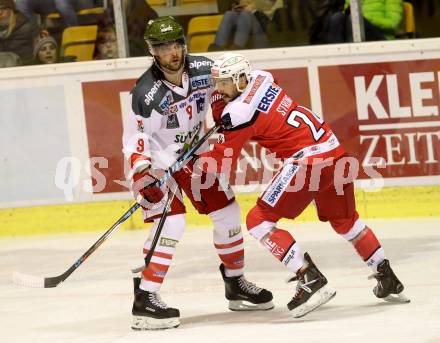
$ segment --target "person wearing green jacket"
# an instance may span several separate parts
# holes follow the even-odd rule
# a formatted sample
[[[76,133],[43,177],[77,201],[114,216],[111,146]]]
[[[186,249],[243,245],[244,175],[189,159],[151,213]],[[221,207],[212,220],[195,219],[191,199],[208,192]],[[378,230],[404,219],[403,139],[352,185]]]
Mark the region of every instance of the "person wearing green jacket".
[[[350,0],[325,0],[319,8],[317,18],[310,31],[310,42],[313,44],[334,43],[353,42],[350,9]],[[403,0],[361,0],[362,12],[364,18],[365,38],[366,41],[373,41],[393,39],[403,17]]]
[[[370,23],[365,25],[366,35],[370,24],[377,28],[384,35],[386,39],[393,39],[403,17],[403,0],[361,0],[363,17]],[[350,0],[345,0],[345,7],[348,8],[350,4]]]

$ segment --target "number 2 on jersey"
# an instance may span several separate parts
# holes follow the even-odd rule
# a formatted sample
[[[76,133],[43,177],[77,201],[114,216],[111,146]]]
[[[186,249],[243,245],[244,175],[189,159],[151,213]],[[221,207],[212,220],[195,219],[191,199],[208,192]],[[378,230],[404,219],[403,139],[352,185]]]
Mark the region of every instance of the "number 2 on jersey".
[[[287,124],[288,124],[296,128],[300,128],[301,122],[297,121],[297,118],[301,119],[303,123],[307,125],[309,128],[312,134],[315,141],[319,141],[319,140],[325,133],[325,131],[322,127],[318,129],[313,122],[307,115],[307,114],[298,110],[293,110],[287,119]],[[319,117],[316,115],[311,111],[306,111],[311,114],[316,121],[320,124],[323,124],[324,121]]]

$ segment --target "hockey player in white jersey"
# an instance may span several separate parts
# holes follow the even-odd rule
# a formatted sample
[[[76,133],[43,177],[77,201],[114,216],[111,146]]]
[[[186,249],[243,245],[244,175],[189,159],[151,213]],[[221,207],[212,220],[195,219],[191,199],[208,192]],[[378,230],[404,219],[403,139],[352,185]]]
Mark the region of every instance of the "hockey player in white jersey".
[[[148,254],[163,208],[164,195],[168,192],[163,188],[147,186],[156,180],[157,172],[170,166],[188,145],[196,141],[204,132],[204,119],[211,102],[222,101],[221,96],[215,97],[209,80],[212,61],[206,58],[187,55],[183,27],[171,17],[160,17],[147,23],[145,38],[150,52],[153,57],[153,64],[138,80],[131,93],[131,114],[125,119],[123,143],[124,154],[130,166],[129,178],[132,182],[132,189],[137,201],[143,206],[143,217],[145,222],[155,221],[144,247],[144,254]],[[142,279],[135,278],[135,297],[132,310],[133,318],[132,329],[163,329],[179,326],[179,310],[168,306],[160,298],[158,293],[170,265],[176,246],[183,234],[185,226],[185,207],[179,195],[182,189],[199,213],[209,215],[213,223],[213,242],[221,261],[220,271],[225,284],[225,294],[231,310],[265,310],[273,308],[271,292],[258,287],[243,277],[244,261],[243,239],[240,224],[240,209],[228,184],[221,185],[217,178],[212,188],[200,190],[200,198],[195,198],[191,189],[192,161],[182,170],[172,175],[179,188],[164,225],[150,263],[142,273]]]

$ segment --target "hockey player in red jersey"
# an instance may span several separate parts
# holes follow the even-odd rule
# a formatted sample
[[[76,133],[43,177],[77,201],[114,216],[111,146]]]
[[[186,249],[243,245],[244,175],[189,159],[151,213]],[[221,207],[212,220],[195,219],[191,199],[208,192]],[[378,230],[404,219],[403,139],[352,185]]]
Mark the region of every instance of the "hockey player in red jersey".
[[[164,211],[163,200],[166,189],[150,186],[157,175],[155,171],[167,169],[171,165],[187,146],[195,142],[204,131],[204,121],[210,102],[216,100],[209,80],[212,61],[204,57],[187,55],[182,26],[171,17],[161,17],[147,22],[145,38],[154,60],[153,65],[137,80],[136,85],[131,92],[131,111],[124,120],[123,150],[130,167],[128,178],[132,181],[132,188],[137,201],[143,206],[143,215],[146,222],[155,221],[144,247],[144,254],[148,253],[161,215]],[[178,309],[170,307],[160,299],[159,292],[172,260],[176,246],[183,234],[185,227],[185,209],[179,193],[183,190],[199,213],[208,215],[214,224],[213,242],[221,262],[220,270],[225,286],[225,294],[231,310],[265,310],[273,308],[271,292],[257,286],[244,278],[244,257],[243,240],[240,224],[240,209],[228,184],[220,185],[220,181],[216,178],[213,188],[201,190],[201,199],[194,199],[191,188],[192,162],[188,162],[184,169],[176,172],[173,176],[178,186],[177,195],[173,201],[150,262],[142,273],[142,279],[135,278],[135,296],[132,312],[134,329],[164,329],[178,326],[180,314]]]
[[[330,300],[337,293],[327,285],[327,280],[313,262],[308,253],[304,252],[291,234],[277,225],[280,218],[294,219],[314,200],[320,221],[328,221],[336,232],[351,243],[365,263],[373,270],[377,283],[373,291],[377,297],[392,301],[409,302],[402,292],[404,287],[394,274],[379,242],[373,231],[361,221],[355,207],[353,179],[348,176],[347,154],[328,124],[310,110],[298,104],[277,84],[269,72],[251,69],[250,63],[242,54],[226,53],[214,62],[211,73],[215,87],[227,103],[220,116],[214,113],[223,129],[224,141],[216,144],[210,152],[205,152],[196,167],[209,172],[230,172],[224,167],[234,165],[244,144],[252,139],[284,161],[282,168],[273,178],[248,214],[246,220],[248,232],[256,239],[292,272],[297,275],[290,281],[298,280],[295,294],[287,306],[295,318],[301,317]]]

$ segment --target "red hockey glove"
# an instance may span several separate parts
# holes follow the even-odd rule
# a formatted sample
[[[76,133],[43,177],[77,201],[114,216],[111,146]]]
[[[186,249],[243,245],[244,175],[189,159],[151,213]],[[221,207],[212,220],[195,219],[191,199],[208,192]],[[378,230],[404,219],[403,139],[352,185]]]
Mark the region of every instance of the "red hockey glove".
[[[133,189],[136,199],[138,194],[139,194],[147,201],[151,203],[157,203],[161,201],[164,196],[164,194],[160,187],[155,186],[151,186],[157,179],[153,176],[147,171],[144,171],[139,173],[135,173],[133,176]]]
[[[211,100],[211,105],[212,113],[215,124],[221,127],[221,116],[226,104],[225,103],[223,99],[223,97],[218,91],[214,91],[211,97],[210,102]],[[221,129],[218,131],[221,132]]]

